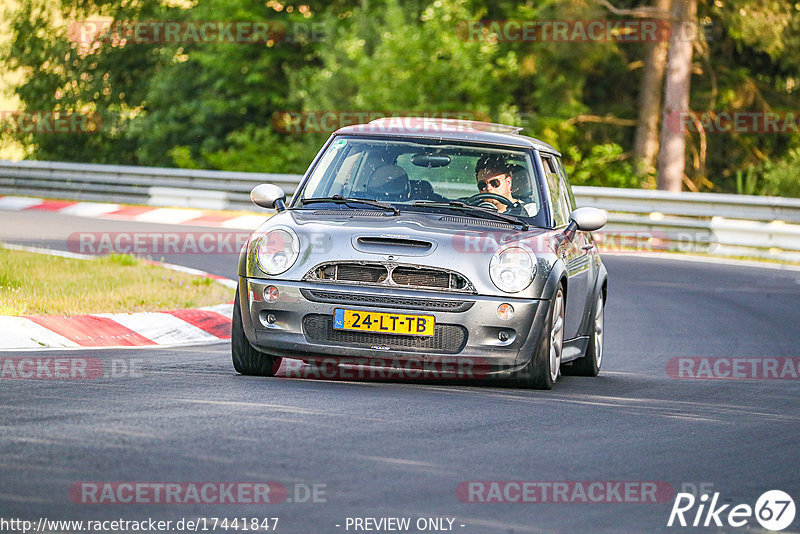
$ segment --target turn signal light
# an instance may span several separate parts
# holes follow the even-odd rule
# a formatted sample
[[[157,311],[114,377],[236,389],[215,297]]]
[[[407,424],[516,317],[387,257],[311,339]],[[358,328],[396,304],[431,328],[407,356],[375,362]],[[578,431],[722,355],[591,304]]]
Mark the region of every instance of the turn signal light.
[[[514,314],[514,310],[513,306],[507,303],[505,303],[498,306],[497,311],[497,315],[499,319],[504,320],[510,320]]]

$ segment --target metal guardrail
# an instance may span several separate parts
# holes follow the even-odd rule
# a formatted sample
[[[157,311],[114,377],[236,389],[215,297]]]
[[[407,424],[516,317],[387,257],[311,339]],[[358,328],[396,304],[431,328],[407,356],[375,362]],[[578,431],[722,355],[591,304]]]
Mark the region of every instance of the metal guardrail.
[[[738,255],[800,261],[800,199],[705,193],[671,193],[663,191],[589,187],[575,187],[574,191],[578,205],[600,207],[609,211],[609,223],[603,231],[606,250],[634,247],[638,249],[672,249],[731,256]],[[254,173],[33,161],[0,161],[0,195],[17,195],[75,200],[141,204],[164,206],[255,211],[249,200],[250,189],[261,183],[275,183],[291,197],[300,179],[301,175]]]
[[[662,191],[588,187],[575,187],[574,191],[578,205],[600,207],[609,211],[609,222],[602,232],[611,237],[605,245],[606,250],[633,248],[640,250],[658,250],[663,249],[705,253],[724,256],[747,256],[800,262],[800,199],[707,193],[674,193]]]
[[[268,182],[281,186],[289,195],[293,194],[300,176],[287,174],[271,174],[128,166],[69,163],[38,161],[14,161],[0,160],[0,195],[19,195],[87,201],[128,203],[208,209],[238,209],[252,211],[254,207],[249,198],[250,191],[256,184]]]

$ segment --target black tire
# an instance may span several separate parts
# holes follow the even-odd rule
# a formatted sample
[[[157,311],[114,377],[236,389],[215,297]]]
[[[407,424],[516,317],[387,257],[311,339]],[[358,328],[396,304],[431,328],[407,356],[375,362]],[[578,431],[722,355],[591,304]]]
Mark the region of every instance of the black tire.
[[[281,359],[261,352],[252,347],[244,332],[242,320],[242,315],[238,289],[235,298],[232,319],[231,348],[233,367],[238,373],[246,375],[272,377],[280,365]]]
[[[523,388],[548,390],[552,388],[557,379],[560,365],[561,353],[563,349],[563,336],[565,301],[563,287],[559,285],[549,307],[548,314],[545,322],[547,329],[536,353],[526,366],[515,373],[513,378],[516,385]],[[556,350],[557,354],[557,360],[554,367],[551,363],[551,350],[554,345],[554,333],[561,348]]]
[[[604,353],[604,299],[601,291],[593,309],[593,313],[592,328],[590,332],[590,340],[585,355],[577,360],[573,361],[571,365],[565,365],[563,371],[565,375],[594,377],[598,375],[601,367]]]

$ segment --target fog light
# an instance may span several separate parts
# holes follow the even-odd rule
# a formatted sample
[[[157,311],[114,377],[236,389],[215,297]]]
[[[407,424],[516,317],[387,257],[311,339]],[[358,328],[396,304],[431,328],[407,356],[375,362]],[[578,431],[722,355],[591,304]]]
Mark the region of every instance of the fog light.
[[[509,336],[508,332],[504,331],[500,331],[498,335],[498,339],[502,342],[504,342],[508,341],[509,337]]]
[[[509,320],[513,317],[514,313],[514,308],[509,304],[505,303],[498,306],[497,311],[497,315],[499,319],[504,320]]]
[[[274,324],[276,321],[276,316],[273,314],[268,314],[266,318],[267,323],[270,324]]]
[[[279,293],[278,289],[274,286],[271,285],[264,288],[264,295],[265,299],[269,302],[273,302],[277,301],[279,297]]]

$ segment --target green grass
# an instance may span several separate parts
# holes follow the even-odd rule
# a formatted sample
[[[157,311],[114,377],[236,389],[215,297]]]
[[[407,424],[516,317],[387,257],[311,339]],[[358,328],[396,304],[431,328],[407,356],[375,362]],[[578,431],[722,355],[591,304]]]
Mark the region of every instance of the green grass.
[[[233,296],[232,290],[210,280],[148,264],[133,256],[116,254],[91,260],[71,259],[33,253],[0,249],[0,315],[69,315],[90,313],[156,311],[198,307],[230,302]]]

